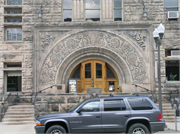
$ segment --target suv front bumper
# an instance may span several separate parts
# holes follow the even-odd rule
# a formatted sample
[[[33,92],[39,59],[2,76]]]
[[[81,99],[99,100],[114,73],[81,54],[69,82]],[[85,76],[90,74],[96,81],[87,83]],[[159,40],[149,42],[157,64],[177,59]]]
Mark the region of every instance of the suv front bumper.
[[[165,126],[165,122],[150,122],[151,132],[164,131]]]
[[[34,129],[35,127],[36,134],[44,134],[45,130],[45,126],[35,126]]]

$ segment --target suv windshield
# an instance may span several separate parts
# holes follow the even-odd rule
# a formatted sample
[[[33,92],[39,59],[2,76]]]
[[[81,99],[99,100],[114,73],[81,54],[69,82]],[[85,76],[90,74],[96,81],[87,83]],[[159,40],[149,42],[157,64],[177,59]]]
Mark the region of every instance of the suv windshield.
[[[80,103],[75,106],[68,111],[68,112],[72,112],[80,105],[84,102],[84,101]]]

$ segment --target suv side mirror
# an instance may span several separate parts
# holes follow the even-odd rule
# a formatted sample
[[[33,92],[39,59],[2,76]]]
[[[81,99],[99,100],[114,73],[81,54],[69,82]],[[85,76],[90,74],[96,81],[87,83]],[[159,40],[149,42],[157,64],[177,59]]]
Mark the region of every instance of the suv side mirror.
[[[80,108],[75,112],[79,113],[83,110]]]

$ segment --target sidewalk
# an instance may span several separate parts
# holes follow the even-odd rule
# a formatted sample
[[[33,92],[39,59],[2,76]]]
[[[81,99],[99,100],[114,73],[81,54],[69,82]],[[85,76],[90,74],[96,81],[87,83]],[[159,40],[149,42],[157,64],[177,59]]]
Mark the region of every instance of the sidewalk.
[[[20,125],[2,125],[2,123],[0,123],[0,134],[35,134],[34,125],[35,127],[35,121],[34,124]]]
[[[2,125],[0,122],[0,134],[35,134],[35,129],[34,131],[35,122],[34,124],[22,125]],[[180,123],[178,123],[177,128],[178,132],[175,131],[175,123],[166,123],[167,127],[168,128],[164,131],[154,133],[157,134],[162,134],[166,133],[171,134],[180,133]]]

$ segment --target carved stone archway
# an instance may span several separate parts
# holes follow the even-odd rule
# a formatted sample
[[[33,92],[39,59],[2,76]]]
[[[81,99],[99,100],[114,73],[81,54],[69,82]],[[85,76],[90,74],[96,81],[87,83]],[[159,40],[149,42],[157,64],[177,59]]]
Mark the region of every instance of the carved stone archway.
[[[103,31],[83,31],[71,35],[63,39],[57,43],[47,56],[43,64],[42,68],[40,72],[40,84],[66,84],[69,76],[74,67],[83,61],[91,59],[98,59],[108,63],[112,66],[118,75],[119,83],[146,83],[147,79],[147,71],[145,61],[142,56],[141,52],[136,49],[135,45],[124,38],[109,32]]]

